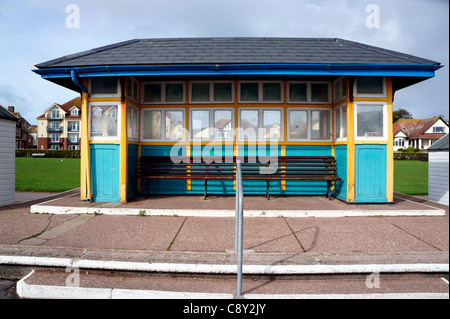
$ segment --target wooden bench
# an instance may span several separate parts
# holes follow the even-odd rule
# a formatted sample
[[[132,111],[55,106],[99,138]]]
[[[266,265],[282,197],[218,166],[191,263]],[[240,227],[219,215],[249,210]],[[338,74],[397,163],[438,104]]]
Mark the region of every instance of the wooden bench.
[[[175,164],[170,157],[152,156],[144,156],[139,159],[138,173],[137,177],[145,181],[146,185],[146,195],[148,199],[151,179],[169,179],[204,180],[204,197],[206,200],[207,194],[207,184],[208,180],[235,180],[236,168],[236,160],[241,159],[242,176],[243,180],[266,180],[266,198],[270,200],[270,182],[276,180],[319,181],[326,181],[327,185],[326,196],[331,200],[331,187],[333,182],[341,180],[337,175],[336,164],[334,157],[330,156],[285,156],[245,157],[226,157],[222,158],[208,157],[178,157]]]

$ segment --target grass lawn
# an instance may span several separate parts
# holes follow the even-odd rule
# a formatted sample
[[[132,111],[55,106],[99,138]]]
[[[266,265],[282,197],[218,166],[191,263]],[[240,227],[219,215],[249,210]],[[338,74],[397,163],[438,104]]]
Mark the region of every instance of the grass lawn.
[[[56,192],[61,192],[80,187],[80,159],[38,158],[29,158],[19,157],[15,159],[16,169],[16,178],[15,187],[16,191]]]
[[[400,193],[411,195],[428,195],[428,162],[422,161],[413,161],[405,160],[403,161],[394,161],[394,191]]]

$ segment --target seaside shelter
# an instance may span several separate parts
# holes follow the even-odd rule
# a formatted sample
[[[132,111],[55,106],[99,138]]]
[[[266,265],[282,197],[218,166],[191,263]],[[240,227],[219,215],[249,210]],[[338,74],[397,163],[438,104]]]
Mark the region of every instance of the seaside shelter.
[[[348,203],[393,203],[393,151],[392,108],[395,92],[433,77],[441,65],[437,62],[398,52],[346,40],[331,38],[163,38],[157,39],[136,39],[69,55],[36,65],[35,72],[43,78],[81,94],[81,200],[102,202],[125,202],[145,191],[144,182],[137,177],[139,159],[144,156],[169,156],[173,151],[188,156],[200,155],[245,156],[260,154],[282,156],[332,156],[336,159],[337,175],[342,179],[333,183],[333,195]],[[281,180],[270,185],[272,195],[317,195],[326,193],[327,182]],[[203,182],[199,180],[179,180],[161,179],[150,182],[150,194],[203,194]],[[235,184],[231,181],[213,181],[208,184],[208,194],[235,194]],[[259,181],[243,181],[246,194],[264,194],[266,184]]]

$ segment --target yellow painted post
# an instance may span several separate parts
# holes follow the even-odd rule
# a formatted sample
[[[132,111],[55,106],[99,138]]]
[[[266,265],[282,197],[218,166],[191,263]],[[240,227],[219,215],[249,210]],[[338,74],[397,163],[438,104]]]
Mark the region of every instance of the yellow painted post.
[[[353,99],[348,98],[347,109],[347,202],[353,203],[355,200],[355,145],[354,116],[354,104]],[[349,97],[353,89],[353,85],[350,86],[349,80],[347,78],[347,97]]]
[[[91,191],[90,163],[89,148],[89,133],[88,129],[89,113],[88,101],[89,97],[88,93],[82,93],[81,98],[82,98],[81,111],[81,128],[80,153],[81,157],[80,164],[80,199],[90,201],[92,196]],[[88,79],[83,79],[83,85],[88,88]]]
[[[120,200],[123,204],[127,201],[128,163],[128,146],[127,113],[127,103],[126,98],[122,98],[120,105],[121,109],[120,124],[121,129],[120,132],[120,190],[119,194]],[[127,80],[125,80],[124,90],[125,91],[121,93],[126,96],[127,88]]]
[[[393,148],[393,132],[392,128],[393,120],[393,96],[392,77],[387,77],[386,81],[387,87],[387,123],[388,127],[387,132],[388,136],[387,149],[387,175],[386,196],[388,202],[393,202],[393,195],[394,191],[393,187],[394,181],[394,171]]]

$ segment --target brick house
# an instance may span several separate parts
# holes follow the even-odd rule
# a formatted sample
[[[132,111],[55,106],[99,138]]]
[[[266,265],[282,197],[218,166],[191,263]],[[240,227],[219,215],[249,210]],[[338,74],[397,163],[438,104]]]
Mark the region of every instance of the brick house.
[[[79,150],[79,138],[81,122],[81,98],[78,97],[62,105],[55,103],[45,110],[44,114],[43,114],[37,118],[38,122],[37,132],[38,140],[38,149],[47,150],[45,149],[64,150]]]
[[[30,131],[31,127],[31,125],[26,119],[21,116],[20,112],[16,112],[14,106],[8,106],[8,111],[15,116],[18,120],[16,123],[16,149],[31,149],[33,146],[33,137]]]

